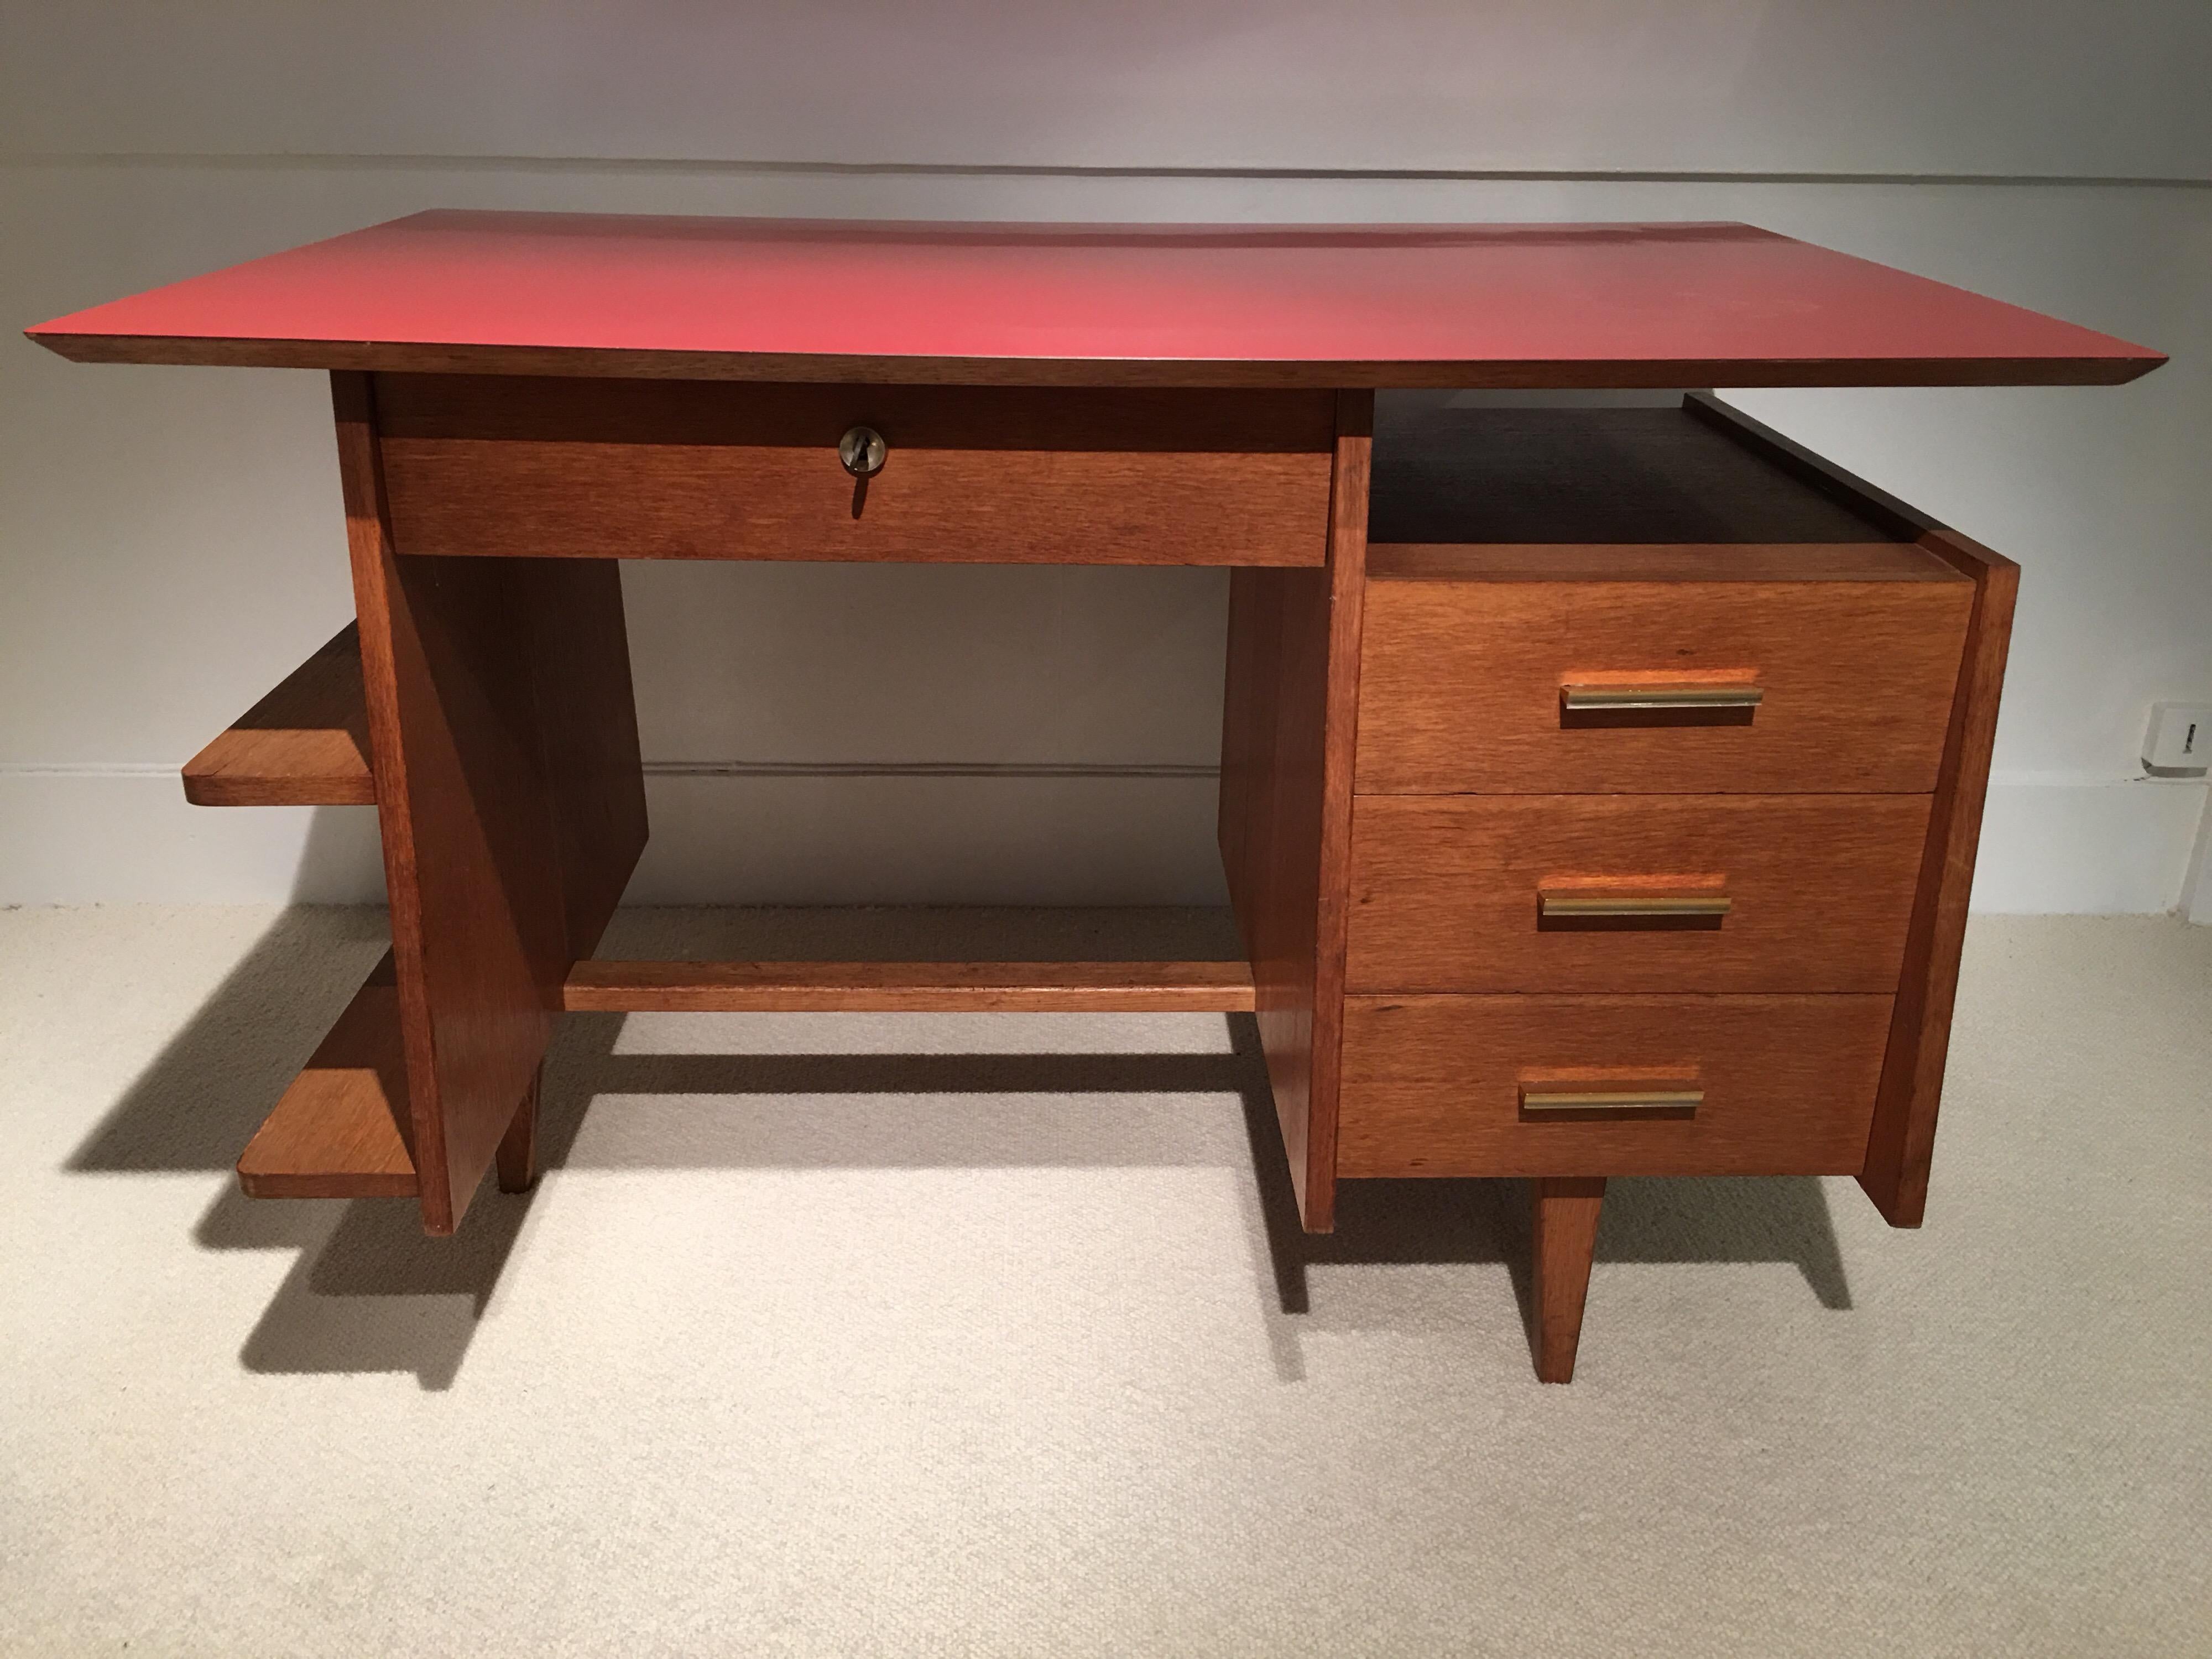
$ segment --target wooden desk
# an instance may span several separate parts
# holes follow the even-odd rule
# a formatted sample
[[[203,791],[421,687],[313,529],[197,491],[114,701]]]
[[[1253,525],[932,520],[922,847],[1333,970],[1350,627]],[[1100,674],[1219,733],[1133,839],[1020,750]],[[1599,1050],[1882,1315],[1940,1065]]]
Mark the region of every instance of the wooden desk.
[[[565,1010],[1177,1009],[1255,1012],[1304,1224],[1328,1231],[1341,1178],[1519,1175],[1534,1182],[1539,1375],[1570,1377],[1607,1176],[1852,1172],[1893,1224],[1920,1221],[2016,568],[1705,397],[1674,409],[1455,409],[1376,423],[1376,388],[2123,383],[2164,361],[2142,347],[1739,224],[1270,228],[988,227],[428,213],[238,266],[42,325],[30,337],[78,361],[293,366],[331,373],[357,619],[185,768],[187,796],[209,805],[374,802],[380,811],[394,945],[240,1160],[256,1196],[415,1195],[428,1233],[451,1234],[490,1167],[509,1189],[532,1182],[540,1059]],[[1247,959],[1232,963],[861,964],[599,961],[592,954],[647,836],[618,558],[1229,564],[1233,574],[1218,836]]]

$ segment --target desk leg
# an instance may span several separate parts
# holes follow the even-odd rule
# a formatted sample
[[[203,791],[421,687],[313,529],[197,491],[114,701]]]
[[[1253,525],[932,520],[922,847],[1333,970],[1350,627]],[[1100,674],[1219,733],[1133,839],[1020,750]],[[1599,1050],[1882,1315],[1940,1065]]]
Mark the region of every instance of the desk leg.
[[[1541,1382],[1565,1383],[1572,1380],[1606,1181],[1602,1178],[1543,1178],[1532,1182],[1534,1251],[1533,1290],[1536,1370]]]
[[[591,953],[646,841],[646,818],[618,571],[613,561],[412,556],[396,549],[385,503],[373,377],[339,373],[332,381],[392,925],[415,1154],[426,1232],[451,1234],[495,1158],[512,1173],[501,1148],[522,1115],[526,1143],[534,1136],[535,1084],[572,962]]]
[[[496,1150],[495,1164],[499,1190],[510,1194],[526,1193],[534,1187],[538,1176],[538,1134],[543,1069],[542,1062]]]

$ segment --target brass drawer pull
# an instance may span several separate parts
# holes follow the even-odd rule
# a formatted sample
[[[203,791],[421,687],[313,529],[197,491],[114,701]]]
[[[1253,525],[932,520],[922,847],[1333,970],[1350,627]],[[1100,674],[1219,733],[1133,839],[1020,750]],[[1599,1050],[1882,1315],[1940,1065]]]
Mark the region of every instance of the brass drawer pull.
[[[1612,713],[1758,709],[1763,700],[1763,689],[1757,684],[1724,683],[1703,684],[1568,684],[1561,687],[1562,708],[1568,713]]]
[[[1540,892],[1540,915],[1545,918],[1662,919],[1725,917],[1732,911],[1732,899],[1725,895],[1711,893],[1638,894],[1545,890]]]
[[[1704,1090],[1695,1087],[1643,1089],[1565,1088],[1538,1088],[1524,1085],[1520,1091],[1520,1107],[1524,1113],[1603,1112],[1607,1113],[1663,1113],[1678,1116],[1691,1116],[1704,1100]]]
[[[1588,932],[1716,931],[1723,928],[1733,908],[1725,872],[1647,874],[1624,876],[1552,875],[1538,882],[1537,929],[1548,932]]]

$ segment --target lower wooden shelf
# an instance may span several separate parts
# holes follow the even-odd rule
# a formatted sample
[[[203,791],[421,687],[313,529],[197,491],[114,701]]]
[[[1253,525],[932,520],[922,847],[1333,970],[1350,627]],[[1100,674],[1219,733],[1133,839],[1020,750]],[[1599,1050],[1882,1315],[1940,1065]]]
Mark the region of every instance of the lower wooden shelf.
[[[574,965],[564,988],[563,1007],[571,1012],[951,1012],[979,1011],[1090,1012],[1250,1012],[1255,1005],[1251,969],[1243,962],[995,963],[585,961]]]
[[[419,1185],[408,1139],[409,1108],[392,957],[386,954],[246,1148],[237,1164],[241,1189],[256,1199],[416,1196]]]
[[[1255,1005],[1249,968],[1238,962],[1018,963],[804,963],[584,961],[574,965],[563,991],[563,1008],[579,1012],[1003,1011],[1069,1012],[1249,1012]],[[246,1148],[237,1164],[241,1189],[255,1198],[415,1197],[420,1188],[409,1141],[410,1121],[392,957],[386,953]]]
[[[201,805],[372,805],[375,802],[357,623],[349,623],[182,768],[187,801]]]

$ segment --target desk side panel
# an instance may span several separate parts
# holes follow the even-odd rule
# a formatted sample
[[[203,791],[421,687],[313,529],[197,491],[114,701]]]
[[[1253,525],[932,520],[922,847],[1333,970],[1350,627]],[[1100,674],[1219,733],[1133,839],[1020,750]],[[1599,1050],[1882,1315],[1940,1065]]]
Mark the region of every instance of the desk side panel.
[[[1218,834],[1231,895],[1253,971],[1258,1024],[1301,1219],[1310,1232],[1333,1228],[1338,1092],[1348,906],[1352,760],[1374,401],[1368,392],[1345,392],[1338,399],[1328,565],[1318,571],[1240,569],[1232,577]]]
[[[568,956],[573,961],[592,954],[649,837],[620,567],[615,560],[540,559],[529,562],[532,669],[537,726],[561,871]]]
[[[556,1018],[568,964],[592,947],[644,842],[645,823],[618,586],[612,566],[573,566],[550,559],[471,561],[401,553],[386,507],[374,398],[365,376],[338,374],[332,380],[393,936],[402,1030],[425,1231],[440,1235],[454,1230],[533,1082]]]
[[[2017,564],[1952,532],[1932,529],[1923,543],[1975,581],[1976,593],[1921,869],[1918,892],[1861,1185],[1891,1225],[1919,1226],[1923,1219],[1968,909],[2020,575]]]
[[[1953,691],[1906,950],[1860,1184],[1893,1226],[1917,1227],[1923,1220],[1968,907],[2020,577],[2018,564],[1971,540],[1708,394],[1692,394],[1686,410],[1747,448],[1907,538],[1973,584],[1973,596]]]

